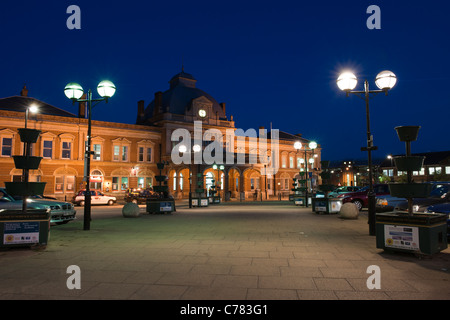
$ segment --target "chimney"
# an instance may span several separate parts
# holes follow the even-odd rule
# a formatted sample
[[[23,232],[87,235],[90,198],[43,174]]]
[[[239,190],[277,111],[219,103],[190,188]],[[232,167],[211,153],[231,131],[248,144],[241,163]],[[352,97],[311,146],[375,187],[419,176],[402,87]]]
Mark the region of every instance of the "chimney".
[[[23,89],[21,91],[20,95],[23,97],[28,97],[28,91],[26,87],[26,85],[24,85]]]
[[[141,123],[144,117],[145,111],[144,100],[140,100],[139,102],[138,100],[138,105],[137,116],[136,123]]]
[[[86,103],[84,102],[80,102],[79,105],[78,117],[81,118],[86,118]],[[84,95],[80,98],[82,99],[86,99],[86,94],[82,94]]]
[[[162,91],[161,93],[160,91],[155,93],[154,106],[154,115],[161,113],[162,113]]]
[[[220,105],[223,111],[224,115],[226,115],[226,103],[220,103]]]

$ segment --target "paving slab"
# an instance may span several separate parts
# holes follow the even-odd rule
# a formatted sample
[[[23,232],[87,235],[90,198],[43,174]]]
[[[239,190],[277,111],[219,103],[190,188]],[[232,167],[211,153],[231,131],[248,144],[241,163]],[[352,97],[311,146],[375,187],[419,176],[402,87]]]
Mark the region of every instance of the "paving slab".
[[[355,220],[344,220],[333,214],[314,214],[310,208],[299,207],[287,202],[271,203],[225,203],[205,208],[189,208],[182,201],[173,214],[151,215],[145,213],[145,206],[141,206],[142,215],[137,218],[123,218],[120,206],[93,208],[90,231],[83,230],[82,210],[79,210],[78,220],[64,225],[51,227],[49,243],[45,249],[15,248],[0,251],[0,300],[62,299],[67,300],[304,300],[450,300],[450,248],[431,256],[418,256],[411,254],[386,252],[376,248],[376,238],[369,235],[366,210]],[[381,289],[369,289],[366,282],[369,276],[366,269],[372,265],[379,265],[381,273]],[[67,282],[71,275],[66,269],[73,264],[80,267],[81,289],[68,289]]]

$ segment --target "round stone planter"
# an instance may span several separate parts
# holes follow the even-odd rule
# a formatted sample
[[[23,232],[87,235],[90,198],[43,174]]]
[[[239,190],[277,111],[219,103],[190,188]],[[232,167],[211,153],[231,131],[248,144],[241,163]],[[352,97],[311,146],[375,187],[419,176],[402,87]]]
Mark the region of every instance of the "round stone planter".
[[[420,130],[420,126],[398,126],[400,127],[395,127],[395,129],[400,140],[400,141],[404,142],[408,142],[417,140],[418,134],[419,128]]]
[[[21,129],[18,129],[21,141],[21,142],[26,143],[36,143],[37,140],[41,132],[40,130],[24,128],[19,128]]]
[[[47,182],[5,182],[6,189],[8,193],[12,195],[23,196],[39,195],[43,195],[46,183]]]
[[[404,183],[390,183],[389,186],[391,196],[402,198],[424,198],[428,197],[432,189],[432,185],[425,183],[410,183],[412,184]]]
[[[423,164],[425,157],[421,156],[400,156],[398,157],[394,157],[395,167],[396,165],[397,170],[402,171],[420,171],[423,166]]]
[[[27,169],[34,170],[38,169],[42,158],[41,157],[29,156],[13,156],[14,161],[16,169]]]

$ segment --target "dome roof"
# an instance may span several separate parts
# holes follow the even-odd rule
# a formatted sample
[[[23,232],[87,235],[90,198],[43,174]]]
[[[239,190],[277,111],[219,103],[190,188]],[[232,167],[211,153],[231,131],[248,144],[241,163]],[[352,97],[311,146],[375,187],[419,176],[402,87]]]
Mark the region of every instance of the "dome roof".
[[[212,96],[200,89],[196,88],[196,79],[190,74],[184,72],[184,70],[174,76],[173,76],[169,82],[171,87],[166,91],[162,93],[161,110],[163,112],[169,112],[175,114],[186,115],[191,109],[193,100],[202,97],[204,97],[212,103],[212,109],[214,116],[216,113],[220,119],[227,119],[223,109],[219,104]],[[154,112],[155,100],[153,100],[147,107],[145,111],[145,118],[148,119],[153,117]]]

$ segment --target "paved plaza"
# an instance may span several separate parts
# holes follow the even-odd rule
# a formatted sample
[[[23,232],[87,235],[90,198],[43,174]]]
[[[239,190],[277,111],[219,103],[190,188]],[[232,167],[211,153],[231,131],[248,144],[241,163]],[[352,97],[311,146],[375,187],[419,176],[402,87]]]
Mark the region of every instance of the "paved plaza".
[[[122,206],[93,208],[91,230],[83,231],[83,208],[77,207],[78,220],[61,226],[52,226],[49,244],[45,250],[33,250],[28,248],[1,250],[0,255],[0,299],[46,299],[197,300],[358,300],[435,300],[450,299],[450,248],[432,256],[420,257],[407,253],[390,253],[376,248],[375,237],[368,234],[367,211],[362,211],[358,220],[345,220],[336,215],[316,214],[309,208],[297,207],[285,202],[255,203],[230,203],[201,208],[188,208],[186,202],[180,202],[174,214],[158,215],[145,214],[145,206],[141,206],[142,215],[137,218],[124,218],[121,213]],[[67,286],[67,267],[77,265],[81,272],[81,288],[69,290]],[[367,280],[372,274],[366,271],[371,264],[380,267],[380,289],[368,289]]]

